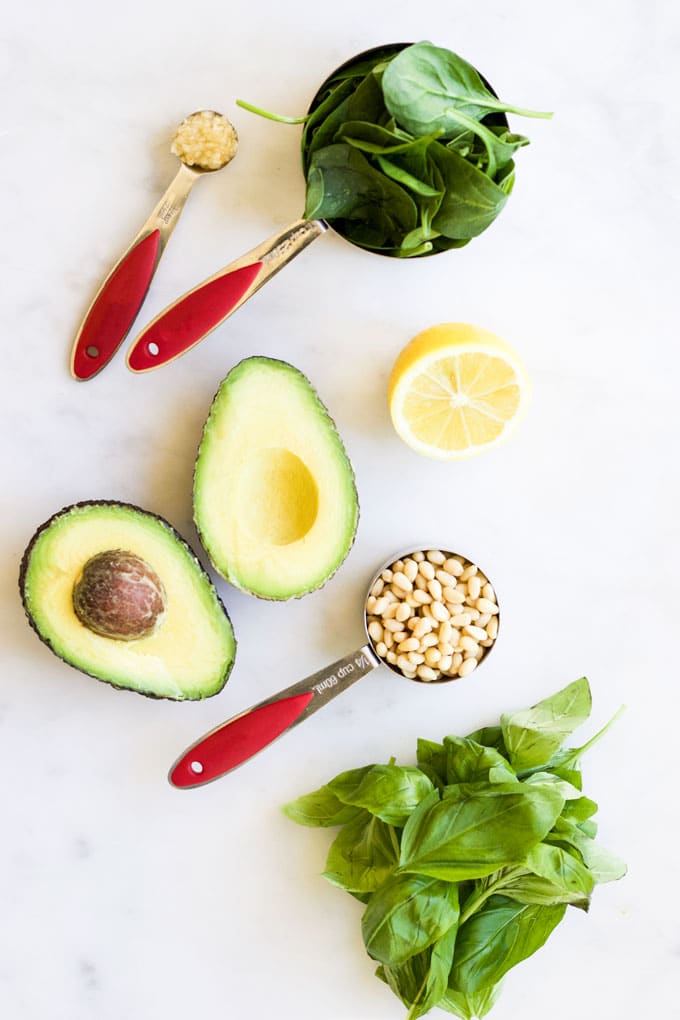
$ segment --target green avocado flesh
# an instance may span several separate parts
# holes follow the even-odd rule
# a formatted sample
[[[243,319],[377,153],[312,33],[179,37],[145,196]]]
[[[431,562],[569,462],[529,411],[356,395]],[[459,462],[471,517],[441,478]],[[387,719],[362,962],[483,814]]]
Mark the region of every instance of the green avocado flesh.
[[[302,596],[322,586],[343,562],[353,543],[358,521],[358,502],[352,467],[334,423],[307,378],[287,363],[261,356],[243,360],[225,378],[213,402],[199,448],[194,477],[194,518],[203,544],[216,570],[237,588],[264,598],[279,600]]]
[[[158,698],[194,700],[210,697],[224,688],[233,664],[236,646],[232,626],[212,583],[189,547],[165,520],[128,504],[104,501],[77,504],[60,511],[37,531],[25,553],[21,566],[20,587],[26,615],[35,630],[57,656],[81,671],[107,683]],[[121,550],[139,558],[153,570],[162,583],[165,605],[151,634],[131,640],[123,640],[97,633],[83,623],[74,610],[74,589],[83,576],[83,569],[94,557],[110,550]]]

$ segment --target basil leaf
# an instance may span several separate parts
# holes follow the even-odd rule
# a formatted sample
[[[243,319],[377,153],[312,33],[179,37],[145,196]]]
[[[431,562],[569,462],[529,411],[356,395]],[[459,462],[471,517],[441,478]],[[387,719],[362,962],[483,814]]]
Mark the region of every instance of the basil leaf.
[[[412,956],[423,951],[439,939],[459,921],[458,885],[420,875],[393,875],[372,895],[362,919],[362,932],[366,948],[370,956],[391,967],[399,966]]]
[[[561,817],[556,823],[554,829],[546,838],[546,842],[570,847],[576,850],[596,883],[601,884],[618,880],[626,874],[627,869],[625,864],[620,857],[597,843],[578,825]]]
[[[469,995],[496,984],[513,966],[531,955],[542,946],[564,915],[566,904],[547,906],[517,903],[501,895],[494,895],[460,927],[450,981],[452,987]]]
[[[441,802],[437,792],[424,800],[412,814],[403,830],[400,857],[400,871],[428,875],[450,881],[457,881],[489,875],[500,867],[521,862],[532,847],[542,840],[553,826],[564,804],[563,799],[556,790],[545,786],[530,787],[523,784],[490,784],[488,788],[470,789],[463,785],[447,788]]]
[[[586,678],[582,678],[526,710],[501,715],[501,724],[510,762],[518,772],[547,764],[566,738],[590,715],[592,703],[589,685]]]
[[[571,783],[552,773],[545,771],[538,771],[530,775],[523,781],[528,785],[544,784],[551,785],[558,790],[566,801],[582,799],[581,791]]]
[[[456,131],[459,124],[457,113],[478,120],[493,111],[504,111],[532,117],[548,117],[552,115],[522,109],[503,102],[495,97],[472,66],[456,54],[446,49],[436,47],[426,41],[405,48],[394,57],[384,72],[382,84],[386,107],[399,124],[413,134],[426,134],[439,129],[445,136]]]
[[[282,810],[290,819],[299,824],[314,827],[323,827],[341,825],[356,818],[360,812],[359,808],[348,806],[342,803],[327,785],[318,790],[302,796],[283,806]]]
[[[417,764],[437,786],[443,787],[447,782],[447,754],[443,744],[430,741],[419,737],[417,743]]]
[[[371,766],[366,769],[355,770],[341,774],[329,783],[328,787],[343,804],[363,808],[392,825],[403,826],[412,812],[422,800],[432,792],[433,784],[421,770],[415,767],[401,767],[393,764]]]
[[[372,893],[388,878],[398,863],[399,851],[397,836],[393,828],[367,811],[362,811],[359,817],[345,825],[340,831],[329,849],[324,877],[333,884],[355,893]]]
[[[440,1002],[447,991],[447,985],[455,948],[457,930],[455,924],[440,940],[427,950],[410,958],[398,967],[381,966],[376,973],[409,1008],[406,1020],[416,1020]]]
[[[500,994],[502,985],[499,983],[471,994],[448,988],[443,998],[437,1003],[438,1007],[451,1013],[462,1020],[481,1020],[491,1009],[495,1004]]]
[[[446,780],[449,785],[460,783],[472,783],[480,781],[507,782],[516,781],[516,775],[507,761],[496,749],[485,746],[469,738],[446,736],[443,743],[446,754]],[[494,778],[490,778],[490,770],[494,770]]]
[[[495,748],[507,761],[507,750],[504,743],[502,728],[499,726],[490,726],[479,729],[467,735],[467,739],[471,740],[488,747]]]

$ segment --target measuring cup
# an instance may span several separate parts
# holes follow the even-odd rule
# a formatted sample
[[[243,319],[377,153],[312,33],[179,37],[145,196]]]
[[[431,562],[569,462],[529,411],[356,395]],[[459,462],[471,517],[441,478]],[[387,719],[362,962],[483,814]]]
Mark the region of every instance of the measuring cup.
[[[238,139],[235,130],[226,117],[213,111],[199,111],[184,120],[177,130],[195,118],[211,115],[225,122],[232,146],[227,157],[218,166],[208,167],[182,160],[178,173],[139,232],[104,280],[87,312],[74,341],[71,354],[71,372],[74,378],[80,381],[88,380],[98,373],[112,358],[129,331],[142,305],[165,248],[183,209],[191,189],[198,178],[221,169],[229,163],[236,153]]]
[[[127,356],[128,367],[135,373],[143,373],[162,366],[190,350],[238,309],[270,279],[313,241],[328,230],[328,223],[320,219],[299,219],[190,290],[156,316],[133,341]],[[328,84],[348,67],[357,65],[359,61],[380,59],[404,48],[407,42],[373,48],[351,58],[329,75],[317,92],[309,108],[310,114],[322,100]]]
[[[430,563],[430,556],[442,563],[455,559],[460,560],[462,567],[460,577],[464,578],[468,565],[488,585],[486,575],[480,575],[475,564],[457,554],[431,548],[405,554],[397,559],[389,559],[374,576],[369,586],[363,612],[366,641],[361,647],[313,674],[255,705],[218,726],[186,749],[169,770],[169,783],[179,789],[190,789],[214,781],[248,760],[279,737],[318,710],[361,678],[381,665],[385,665],[400,676],[431,686],[459,678],[455,674],[425,679],[417,674],[417,665],[407,672],[404,665],[388,661],[383,642],[373,638],[377,598],[387,598],[383,588],[376,597],[375,592],[387,583],[384,579],[390,574],[389,590],[401,590],[393,587],[397,573],[392,568],[417,556]],[[421,603],[418,612],[412,605],[412,618],[426,619],[425,604],[434,607],[435,600],[432,596],[429,603]],[[484,662],[496,641],[498,622],[494,636],[478,656],[478,663]],[[415,588],[412,584],[412,602],[416,601]],[[472,601],[477,602],[483,597],[478,594]],[[475,629],[473,623],[461,627]],[[450,624],[456,618],[448,613]],[[473,669],[462,669],[463,676]],[[498,620],[497,605],[494,617]],[[468,585],[467,577],[461,584]]]

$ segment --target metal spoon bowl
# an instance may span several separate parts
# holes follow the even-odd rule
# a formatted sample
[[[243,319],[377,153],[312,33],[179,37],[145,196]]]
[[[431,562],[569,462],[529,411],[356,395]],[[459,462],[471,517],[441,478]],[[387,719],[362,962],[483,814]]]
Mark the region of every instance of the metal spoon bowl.
[[[232,143],[225,147],[224,158],[216,167],[185,163],[180,156],[180,169],[149,217],[104,280],[93,300],[77,333],[72,347],[70,367],[72,376],[79,381],[89,380],[108,364],[127,335],[143,303],[164,251],[194,184],[204,174],[214,172],[226,166],[236,154],[238,141],[236,131],[226,117],[213,111],[199,111],[184,119],[173,136],[173,147],[182,128],[194,118],[217,118],[220,131]]]
[[[377,645],[369,633],[368,600],[378,578],[398,560],[410,557],[411,553],[388,559],[375,574],[367,590],[363,613],[366,643],[353,652],[221,724],[188,747],[171,767],[168,778],[171,785],[183,790],[204,785],[219,778],[245,762],[293,727],[307,718],[361,678],[381,665],[385,665],[402,678],[412,679],[424,686],[435,686],[459,678],[442,675],[438,680],[426,681],[416,676],[406,676],[403,670],[379,654]],[[483,653],[480,664],[487,659],[496,641]],[[442,548],[437,546],[425,546],[422,552]],[[454,553],[445,553],[446,557],[459,555]],[[463,558],[467,564],[473,561]]]

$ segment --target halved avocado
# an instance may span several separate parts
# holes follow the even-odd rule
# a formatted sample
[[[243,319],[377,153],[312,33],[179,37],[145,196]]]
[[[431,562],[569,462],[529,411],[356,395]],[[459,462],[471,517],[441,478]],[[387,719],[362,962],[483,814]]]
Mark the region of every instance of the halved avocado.
[[[37,530],[23,556],[19,584],[26,615],[40,637],[56,655],[82,672],[115,686],[158,698],[197,700],[215,695],[224,687],[233,665],[236,645],[231,623],[213,585],[189,546],[166,520],[129,504],[107,501],[78,502],[59,511]]]
[[[358,501],[353,470],[336,427],[308,379],[300,371],[283,361],[253,356],[239,363],[224,379],[214,399],[201,439],[194,475],[194,518],[203,544],[216,570],[236,587],[263,598],[281,600],[302,596],[322,586],[341,565],[353,543],[358,521]]]

